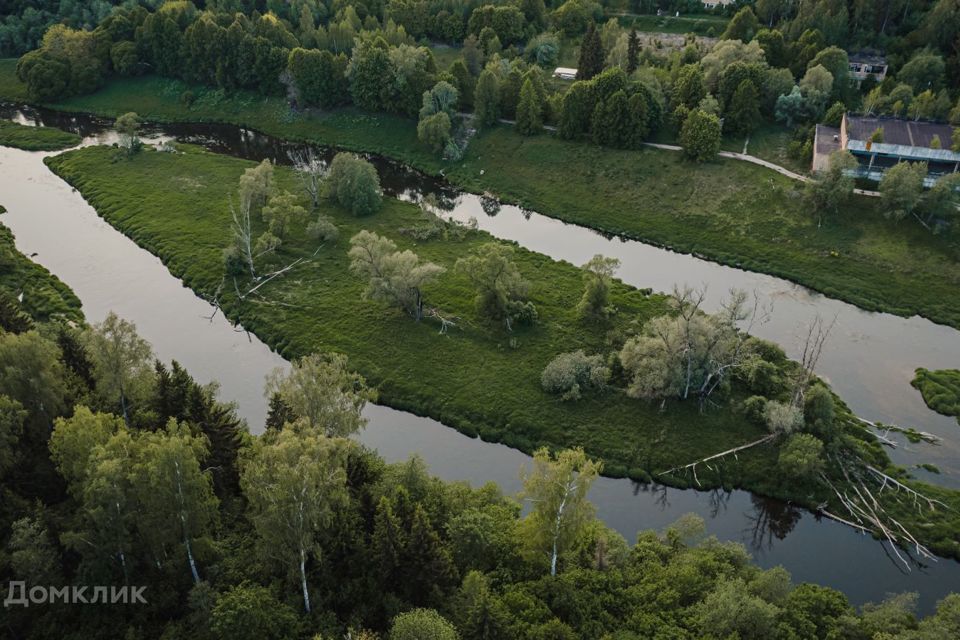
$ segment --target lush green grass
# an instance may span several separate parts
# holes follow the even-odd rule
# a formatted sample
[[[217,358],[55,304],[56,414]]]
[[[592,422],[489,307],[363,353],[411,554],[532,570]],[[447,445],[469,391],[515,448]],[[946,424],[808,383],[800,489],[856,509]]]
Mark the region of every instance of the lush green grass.
[[[540,390],[540,373],[549,360],[560,352],[583,348],[591,352],[608,351],[607,328],[584,325],[573,311],[583,288],[579,269],[518,248],[517,263],[532,283],[532,297],[542,320],[538,326],[509,333],[478,318],[473,308],[473,291],[466,279],[451,269],[456,259],[492,237],[477,231],[460,240],[434,240],[417,243],[397,231],[417,224],[423,214],[413,205],[390,199],[375,217],[357,219],[326,205],[323,210],[340,228],[341,241],[325,248],[309,264],[262,288],[263,298],[241,304],[229,293],[220,296],[226,311],[290,359],[321,349],[348,353],[352,364],[380,389],[382,402],[438,418],[465,431],[512,444],[528,451],[540,444],[559,446],[582,444],[606,460],[612,473],[656,471],[756,437],[759,431],[726,408],[701,416],[694,405],[671,406],[667,413],[614,392],[575,403],[562,403]],[[228,200],[247,162],[190,149],[186,156],[145,152],[128,161],[111,162],[114,150],[92,147],[49,159],[50,167],[80,189],[105,219],[159,257],[194,290],[210,294],[219,286],[223,273],[221,248],[229,242]],[[463,319],[448,335],[438,335],[439,325],[429,320],[419,323],[378,303],[360,299],[365,284],[348,272],[349,238],[361,229],[371,229],[449,270],[427,292],[428,303]],[[665,299],[617,284],[614,295],[621,330],[629,322],[663,312]],[[299,231],[272,264],[280,265],[313,253],[315,246]],[[292,191],[299,188],[289,170],[278,168],[279,184]]]
[[[960,423],[960,370],[954,369],[930,371],[919,367],[911,384],[920,391],[925,402],[931,409],[944,415],[957,416]]]
[[[351,110],[316,115],[291,114],[283,100],[194,89],[198,99],[189,109],[180,104],[183,83],[149,77],[115,81],[95,94],[74,98],[53,107],[112,116],[132,110],[153,121],[216,121],[233,123],[275,135],[386,155],[434,175],[442,171],[451,182],[478,193],[486,191],[551,216],[748,269],[778,275],[865,308],[907,315],[917,314],[960,328],[960,297],[955,294],[960,281],[960,234],[933,236],[917,225],[884,221],[873,198],[860,197],[820,229],[802,201],[797,183],[766,169],[734,160],[720,160],[702,165],[691,165],[675,152],[648,149],[638,152],[614,151],[546,136],[522,137],[508,127],[497,127],[474,138],[463,162],[446,164],[417,142],[414,122],[397,116],[364,114]],[[777,140],[774,132],[760,140]],[[11,82],[0,79],[0,90]]]
[[[26,90],[26,85],[22,83],[17,79],[15,71],[16,71],[17,59],[5,58],[7,59],[0,59],[0,100],[19,101],[27,101],[29,97]]]
[[[0,223],[0,288],[6,298],[15,300],[18,296],[23,295],[22,309],[36,321],[43,322],[57,318],[61,318],[82,323],[81,303],[72,290],[42,266],[33,262],[16,248],[12,232],[4,225]],[[0,214],[4,213],[4,208],[0,205]]]
[[[746,153],[779,165],[798,173],[805,174],[810,173],[810,163],[803,162],[788,153],[789,146],[793,138],[793,132],[781,124],[764,124],[750,135]],[[744,136],[730,136],[723,138],[722,150],[743,152],[744,144],[748,139]]]
[[[41,127],[27,126],[4,120],[0,120],[0,146],[7,146],[30,151],[46,151],[61,150],[78,144],[82,140],[78,135],[52,127]]]
[[[529,452],[539,445],[562,447],[578,445],[605,461],[605,473],[639,478],[758,438],[764,431],[746,422],[731,404],[701,413],[695,403],[669,403],[666,409],[628,398],[616,389],[575,403],[562,402],[540,390],[539,377],[544,365],[558,353],[579,348],[602,353],[611,350],[611,336],[665,309],[665,299],[616,283],[612,300],[619,310],[612,327],[584,325],[573,311],[582,289],[581,274],[576,267],[518,248],[515,259],[532,285],[531,297],[541,316],[538,326],[509,333],[478,318],[473,307],[473,290],[463,276],[450,269],[457,258],[492,237],[476,231],[459,238],[415,242],[398,231],[422,220],[415,206],[390,199],[376,216],[357,219],[325,203],[321,209],[340,227],[341,241],[319,249],[297,228],[278,256],[260,268],[263,272],[302,257],[310,261],[260,289],[259,295],[238,302],[231,282],[222,287],[221,249],[229,240],[228,200],[240,175],[251,163],[186,147],[187,154],[178,155],[147,151],[128,160],[117,158],[115,149],[92,147],[48,159],[49,166],[76,187],[106,220],[162,259],[171,271],[196,291],[209,296],[219,289],[223,310],[289,359],[318,350],[343,352],[379,391],[382,403],[435,418],[468,433],[503,442]],[[427,319],[419,323],[378,303],[361,299],[364,283],[348,272],[348,239],[360,229],[371,229],[449,270],[425,292],[429,304],[461,319],[448,335],[439,335],[437,324]],[[820,488],[791,486],[777,471],[776,446],[754,448],[698,476],[704,486],[740,487],[812,506],[831,497]],[[955,513],[924,513],[930,543],[942,554],[957,555]],[[848,433],[859,441],[874,464],[889,464],[877,443],[863,428],[848,426]],[[288,169],[277,168],[279,187],[295,191],[299,185]],[[957,493],[930,488],[949,502],[960,504]],[[680,486],[691,480],[675,477],[667,479]]]
[[[729,21],[726,17],[701,14],[675,16],[671,15],[658,16],[649,14],[628,14],[615,14],[621,24],[626,27],[634,27],[639,31],[655,33],[664,33],[679,34],[694,33],[701,36],[719,37],[725,30]]]

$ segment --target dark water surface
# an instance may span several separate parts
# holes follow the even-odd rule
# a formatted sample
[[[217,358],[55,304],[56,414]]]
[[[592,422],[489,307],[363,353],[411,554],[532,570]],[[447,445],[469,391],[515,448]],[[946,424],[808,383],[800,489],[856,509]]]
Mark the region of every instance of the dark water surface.
[[[668,291],[675,283],[708,284],[708,304],[714,308],[732,286],[754,291],[774,308],[770,321],[753,332],[778,343],[795,356],[798,334],[815,314],[838,321],[819,370],[856,412],[866,418],[914,426],[943,436],[943,446],[915,445],[891,452],[899,462],[932,461],[946,472],[938,481],[955,486],[960,485],[960,428],[927,409],[909,383],[914,367],[960,367],[960,332],[919,319],[866,312],[777,278],[738,270],[640,243],[607,238],[586,229],[457,192],[449,186],[390,161],[374,158],[386,193],[412,199],[432,192],[447,203],[456,219],[476,218],[482,229],[553,257],[580,264],[597,252],[622,259],[619,277],[632,284]],[[213,309],[170,275],[162,263],[101,220],[80,195],[44,167],[41,154],[0,147],[0,202],[9,210],[0,220],[16,233],[18,247],[57,275],[78,293],[89,321],[99,321],[111,310],[134,322],[162,359],[180,361],[200,381],[219,380],[223,400],[235,401],[254,432],[261,431],[266,408],[262,393],[264,375],[272,368],[288,364],[259,341],[217,316],[210,320]],[[883,545],[848,528],[786,504],[742,492],[701,492],[639,485],[628,480],[600,478],[590,494],[601,518],[631,541],[639,529],[659,529],[691,511],[705,517],[709,534],[746,544],[762,567],[784,565],[798,581],[818,582],[844,591],[855,604],[882,598],[889,592],[918,591],[924,612],[949,591],[960,590],[960,564],[946,559],[907,573],[891,559]],[[371,423],[359,438],[393,462],[418,453],[438,476],[448,480],[465,480],[477,485],[493,480],[509,494],[519,490],[518,471],[530,458],[514,449],[466,437],[436,421],[373,405],[366,411]],[[284,163],[291,145],[235,127],[215,125],[170,125],[152,129],[151,139],[173,138],[200,143],[213,150],[252,159],[268,157]],[[116,140],[105,121],[22,108],[0,107],[0,116],[26,123],[52,125],[84,134],[86,145]]]

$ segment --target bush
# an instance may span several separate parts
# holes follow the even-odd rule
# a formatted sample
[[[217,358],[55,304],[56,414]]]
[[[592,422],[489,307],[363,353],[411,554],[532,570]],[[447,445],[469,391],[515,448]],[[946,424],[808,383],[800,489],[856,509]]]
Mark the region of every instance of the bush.
[[[420,141],[430,147],[432,151],[439,153],[444,150],[451,139],[451,121],[449,115],[443,111],[421,118],[418,124],[417,130],[418,138]]]
[[[758,426],[766,426],[766,411],[767,399],[762,396],[755,395],[747,398],[743,405],[744,415],[749,422]]]
[[[353,154],[343,152],[337,154],[332,161],[326,183],[327,195],[354,214],[360,216],[375,213],[381,207],[382,199],[378,173],[371,163]]]
[[[765,419],[767,426],[771,433],[781,435],[790,434],[802,427],[804,423],[804,419],[803,412],[798,408],[790,404],[772,400],[767,402],[764,411]]]
[[[718,117],[698,109],[691,112],[682,125],[680,137],[681,144],[687,157],[698,162],[703,162],[714,158],[720,150],[721,138],[721,124]]]
[[[786,444],[781,450],[778,460],[779,469],[788,477],[798,480],[809,478],[823,469],[823,462],[822,455],[824,446],[822,441],[810,434],[794,434],[789,439]]]
[[[584,351],[580,350],[574,352],[564,353],[557,356],[547,365],[542,374],[541,379],[542,388],[548,393],[561,394],[561,400],[579,400],[586,391],[603,389],[610,377],[610,370],[604,363],[602,356],[598,355],[590,356],[586,355]]]

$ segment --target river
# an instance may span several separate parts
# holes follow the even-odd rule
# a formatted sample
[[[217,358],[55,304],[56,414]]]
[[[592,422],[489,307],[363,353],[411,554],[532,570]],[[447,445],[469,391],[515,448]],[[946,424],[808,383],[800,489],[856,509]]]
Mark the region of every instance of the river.
[[[957,424],[928,410],[908,383],[914,367],[943,368],[960,364],[960,340],[956,331],[924,320],[865,312],[776,278],[734,269],[639,243],[606,238],[589,230],[506,206],[489,216],[479,197],[458,193],[442,183],[386,160],[376,159],[386,193],[412,199],[431,192],[443,196],[458,219],[476,218],[482,229],[555,257],[579,264],[597,252],[621,258],[620,278],[632,284],[668,291],[676,281],[708,285],[708,303],[714,307],[731,287],[745,288],[774,303],[771,320],[753,331],[795,353],[797,332],[816,314],[838,321],[819,370],[856,412],[868,418],[914,426],[943,436],[944,445],[903,447],[892,452],[896,459],[933,461],[946,471],[940,482],[958,484]],[[104,222],[79,194],[45,168],[42,155],[0,147],[0,202],[9,210],[0,220],[15,232],[18,248],[53,272],[78,293],[89,321],[99,321],[111,310],[134,322],[162,360],[178,359],[200,381],[219,380],[222,399],[235,402],[255,433],[261,430],[266,409],[262,391],[264,374],[285,362],[256,338],[230,325],[182,284],[155,258]],[[889,556],[883,545],[840,524],[819,519],[809,512],[743,492],[701,492],[639,485],[628,480],[600,478],[590,494],[600,517],[631,541],[640,529],[661,528],[689,511],[705,517],[709,534],[744,543],[762,567],[784,565],[798,581],[818,582],[844,591],[854,603],[880,600],[889,592],[918,591],[925,613],[947,592],[960,589],[960,564],[946,559],[905,573]],[[518,470],[530,459],[517,450],[467,437],[432,420],[373,405],[366,410],[370,423],[359,439],[392,462],[418,453],[439,477],[478,484],[494,480],[509,494],[519,490]],[[288,145],[265,136],[227,126],[170,125],[152,130],[152,138],[173,137],[199,142],[212,149],[254,159],[269,157],[284,162]],[[83,134],[87,145],[113,141],[108,125],[94,118],[7,107],[0,109],[0,116],[32,124],[51,124]]]

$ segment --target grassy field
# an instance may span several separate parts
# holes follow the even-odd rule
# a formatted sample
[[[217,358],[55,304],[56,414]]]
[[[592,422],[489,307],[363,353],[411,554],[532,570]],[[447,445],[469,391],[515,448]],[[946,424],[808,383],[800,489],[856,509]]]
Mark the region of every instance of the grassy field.
[[[760,431],[727,409],[701,416],[694,405],[671,407],[666,413],[613,392],[577,403],[562,403],[540,390],[540,372],[557,353],[582,348],[595,353],[608,350],[607,329],[582,324],[573,311],[583,289],[579,269],[518,248],[517,264],[532,283],[532,297],[542,321],[538,326],[509,333],[478,318],[473,308],[473,290],[463,276],[451,270],[456,259],[492,237],[477,231],[460,240],[434,240],[416,243],[397,230],[420,222],[420,208],[390,199],[376,216],[358,219],[326,204],[324,210],[340,228],[340,242],[324,248],[310,264],[260,289],[265,298],[240,304],[235,296],[221,295],[225,310],[289,359],[319,350],[346,352],[354,366],[378,386],[384,403],[435,417],[468,433],[481,433],[485,439],[500,440],[528,451],[541,444],[556,446],[581,444],[608,461],[608,471],[618,475],[661,469],[757,436]],[[196,291],[210,294],[219,286],[223,273],[221,250],[229,241],[228,200],[248,162],[191,149],[185,156],[146,152],[129,161],[111,163],[114,151],[98,146],[49,159],[50,167],[77,187],[105,219],[165,261],[169,269]],[[348,239],[361,229],[371,229],[449,270],[426,292],[429,303],[464,321],[448,335],[438,335],[439,325],[428,320],[419,323],[378,303],[360,299],[365,283],[348,273]],[[620,326],[664,311],[664,299],[618,284],[615,294]],[[299,232],[273,261],[276,266],[313,253],[316,247]],[[288,169],[278,168],[279,184],[292,191],[300,189]]]
[[[22,309],[36,321],[43,322],[57,318],[61,318],[78,322],[82,322],[81,302],[69,288],[45,268],[35,263],[16,249],[12,232],[3,224],[0,216],[0,290],[6,298],[15,300],[22,294]],[[0,214],[4,213],[4,208],[0,205]]]
[[[23,125],[9,121],[0,120],[0,146],[7,146],[30,151],[48,151],[61,150],[78,144],[81,139],[78,135],[51,127],[36,127]]]
[[[679,34],[694,33],[701,36],[718,37],[724,32],[730,19],[720,16],[714,16],[705,14],[683,15],[678,17],[671,15],[659,16],[648,14],[616,13],[608,17],[616,17],[623,26],[628,28],[634,27],[639,31],[655,33],[662,33]]]
[[[451,270],[455,260],[483,242],[496,241],[480,231],[462,237],[415,242],[398,230],[417,224],[423,214],[413,205],[388,199],[379,214],[357,219],[330,205],[321,207],[339,226],[341,239],[312,257],[316,247],[298,228],[279,254],[261,267],[261,273],[303,257],[310,261],[260,289],[260,294],[239,302],[229,283],[218,297],[225,312],[289,359],[315,351],[341,351],[379,390],[381,403],[438,419],[466,433],[529,451],[539,446],[564,447],[579,445],[605,462],[605,474],[646,479],[648,475],[761,437],[763,430],[747,422],[729,403],[701,414],[695,403],[669,403],[666,408],[630,399],[615,389],[574,403],[562,402],[540,390],[541,369],[558,353],[579,348],[603,354],[611,349],[611,336],[665,309],[665,299],[616,283],[612,298],[619,311],[611,328],[583,324],[573,311],[582,291],[581,273],[573,266],[518,248],[516,262],[532,284],[531,297],[539,312],[540,324],[510,333],[477,317],[473,305],[473,290],[463,276]],[[196,291],[209,297],[220,287],[223,275],[221,248],[228,243],[228,200],[242,171],[252,163],[187,147],[184,155],[147,151],[129,160],[116,161],[116,150],[93,146],[48,159],[49,166],[76,187],[107,221],[161,258],[171,271]],[[427,319],[419,323],[378,303],[362,299],[363,282],[348,272],[348,239],[360,229],[371,229],[449,270],[425,292],[428,304],[462,320],[448,335],[439,335],[437,324]],[[699,473],[703,486],[738,487],[812,506],[830,497],[818,489],[791,487],[776,471],[777,447],[767,446],[744,451],[737,459]],[[930,542],[943,554],[957,554],[952,513],[928,514]],[[850,427],[877,464],[885,465],[886,456],[862,428]],[[289,169],[277,168],[279,186],[292,191],[299,187]],[[960,494],[931,487],[927,489],[952,503],[960,503]],[[670,479],[681,486],[689,480]]]
[[[658,150],[614,151],[546,136],[522,137],[507,127],[497,127],[474,138],[463,160],[451,165],[434,156],[417,141],[414,122],[397,116],[364,114],[351,109],[323,114],[292,114],[282,100],[245,95],[230,96],[196,87],[197,101],[187,109],[178,99],[186,86],[175,81],[149,77],[112,82],[96,94],[71,99],[55,108],[114,116],[131,110],[152,121],[213,121],[234,123],[274,135],[389,156],[434,175],[442,171],[450,182],[475,192],[489,191],[504,199],[560,219],[701,256],[719,262],[783,277],[868,309],[907,315],[916,314],[960,328],[960,234],[935,236],[906,221],[898,224],[884,220],[874,199],[859,197],[821,229],[803,202],[797,183],[764,168],[733,160],[720,160],[702,165],[689,164],[678,153]],[[0,62],[0,91],[18,92],[10,61]],[[775,132],[751,144],[780,149]]]
[[[947,370],[938,370],[932,371],[922,368],[916,370],[916,375],[911,384],[920,391],[925,402],[931,409],[945,415],[957,417],[960,423],[960,370],[955,369]]]

